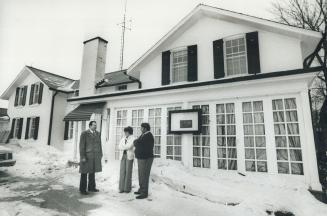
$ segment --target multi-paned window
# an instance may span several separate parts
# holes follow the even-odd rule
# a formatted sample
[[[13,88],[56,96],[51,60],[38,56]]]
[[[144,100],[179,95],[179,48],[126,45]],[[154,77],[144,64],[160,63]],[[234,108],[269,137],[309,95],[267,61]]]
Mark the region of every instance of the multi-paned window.
[[[115,159],[118,160],[120,156],[119,143],[121,139],[124,135],[123,129],[127,126],[127,110],[117,110],[116,125],[116,134],[115,155]]]
[[[274,124],[275,139],[277,158],[278,173],[293,174],[303,175],[303,164],[302,157],[301,144],[299,130],[296,99],[294,98],[287,98],[283,99],[276,99],[272,101],[273,116]]]
[[[81,131],[85,131],[86,129],[86,121],[81,121]]]
[[[69,121],[68,137],[68,139],[73,139],[74,125],[74,121]]]
[[[227,76],[231,76],[243,74],[247,74],[247,60],[246,43],[245,36],[243,35],[241,36],[240,36],[228,38],[224,40],[225,48],[226,69],[226,72]]]
[[[19,131],[20,129],[20,123],[21,119],[20,118],[16,118],[15,121],[14,129],[13,138],[18,138]]]
[[[172,83],[187,81],[187,49],[185,48],[177,50],[176,50],[172,52]]]
[[[127,85],[125,84],[121,85],[118,85],[116,88],[117,91],[122,91],[127,90]]]
[[[32,100],[31,104],[37,104],[39,99],[40,87],[40,83],[35,83],[34,86],[35,87],[31,89],[33,90],[31,97],[31,101]]]
[[[32,118],[30,118],[29,125],[30,123],[29,128],[28,138],[34,138],[35,131],[36,127],[36,117]]]
[[[25,87],[26,86],[23,86],[18,88],[18,92],[17,97],[18,97],[17,101],[17,105],[19,106],[23,106],[24,104],[24,99],[25,89],[24,91]]]
[[[154,137],[154,156],[156,157],[160,157],[161,153],[161,115],[162,111],[161,108],[151,108],[150,110],[149,108],[148,119],[151,129],[151,131]]]
[[[217,104],[216,106],[217,140],[217,149],[218,169],[237,170],[237,157],[236,136],[235,113],[234,103],[227,103],[225,104]]]
[[[169,159],[181,161],[182,157],[182,148],[181,139],[181,135],[177,134],[169,134],[167,133],[167,137],[166,135],[167,141],[166,158]],[[168,107],[167,110],[167,130],[168,132],[169,124],[170,124],[169,119],[169,111],[178,110],[182,109],[180,108],[182,107]]]
[[[137,137],[141,135],[141,123],[143,122],[144,118],[144,110],[142,109],[138,109],[136,110],[132,110],[132,123],[134,137],[135,136]]]
[[[210,122],[209,105],[196,105],[192,107],[194,108],[192,109],[201,109],[202,111],[202,122],[201,133],[198,135],[193,135],[193,166],[195,167],[210,168]]]
[[[245,155],[245,165],[246,171],[263,172],[267,172],[267,165],[266,146],[265,131],[264,120],[263,101],[255,101],[251,102],[242,102],[243,120],[244,141]]]

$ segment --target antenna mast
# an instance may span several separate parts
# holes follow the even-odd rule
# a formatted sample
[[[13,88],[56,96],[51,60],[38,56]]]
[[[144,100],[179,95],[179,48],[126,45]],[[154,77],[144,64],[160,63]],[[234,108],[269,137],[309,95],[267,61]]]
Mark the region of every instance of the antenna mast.
[[[125,37],[125,33],[126,29],[129,30],[131,30],[131,28],[128,28],[126,25],[126,12],[127,4],[127,0],[124,0],[124,9],[123,18],[123,22],[118,25],[121,25],[122,30],[121,37],[121,41],[120,58],[120,70],[124,69],[123,68],[124,58],[124,49]]]

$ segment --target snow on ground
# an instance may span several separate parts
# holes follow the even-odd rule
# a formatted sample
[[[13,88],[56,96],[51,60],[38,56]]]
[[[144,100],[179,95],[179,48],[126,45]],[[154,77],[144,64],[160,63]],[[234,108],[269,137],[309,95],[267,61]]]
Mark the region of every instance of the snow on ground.
[[[79,177],[78,168],[67,168],[67,158],[60,152],[48,146],[39,147],[29,146],[13,146],[17,162],[15,167],[7,168],[8,175],[20,177],[15,182],[5,187],[0,186],[1,190],[0,197],[0,215],[30,215],[30,211],[38,215],[84,215],[79,212],[85,212],[85,215],[98,216],[156,215],[183,215],[192,216],[198,215],[215,216],[219,215],[244,216],[268,216],[267,211],[284,211],[291,212],[297,216],[323,216],[327,215],[327,206],[314,198],[298,177],[254,173],[243,177],[235,172],[227,171],[199,169],[186,169],[180,162],[167,160],[155,159],[152,169],[149,198],[145,200],[135,200],[134,194],[118,194],[118,183],[119,161],[103,163],[103,172],[96,175],[97,183],[100,193],[84,196],[78,195]],[[51,203],[58,199],[58,208],[52,209],[37,207],[36,203],[42,203],[51,198]],[[138,187],[136,163],[134,163],[133,184],[134,192]],[[78,208],[84,205],[93,205],[93,207],[82,211]],[[70,205],[69,212],[61,211],[65,206]],[[19,195],[24,198],[18,201],[12,199]],[[37,190],[37,184],[42,185],[42,190]],[[26,186],[33,188],[27,191]],[[26,201],[32,200],[33,205]]]

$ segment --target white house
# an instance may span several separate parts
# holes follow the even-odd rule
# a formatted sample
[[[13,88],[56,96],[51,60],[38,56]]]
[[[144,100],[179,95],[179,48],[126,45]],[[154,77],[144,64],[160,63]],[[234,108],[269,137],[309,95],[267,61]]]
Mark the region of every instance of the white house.
[[[94,119],[99,123],[106,159],[119,159],[118,143],[123,133],[123,128],[130,125],[134,128],[135,134],[140,134],[139,128],[142,122],[149,122],[155,139],[155,156],[180,161],[187,167],[195,169],[211,169],[220,172],[239,172],[248,175],[262,174],[283,175],[301,180],[314,190],[321,190],[318,174],[309,100],[308,89],[316,75],[322,68],[318,66],[303,69],[303,61],[315,48],[321,37],[319,32],[310,31],[251,16],[200,4],[125,71],[104,74],[107,41],[99,37],[84,42],[83,62],[80,82],[74,81],[69,91],[79,88],[79,95],[70,93],[67,97],[67,104],[65,113],[60,120],[64,120],[66,126],[64,148],[71,152],[72,157],[77,159],[79,133],[85,129],[88,121]],[[200,133],[194,134],[187,133],[175,134],[168,133],[169,123],[168,113],[172,110],[190,110],[202,109],[202,113]],[[14,90],[10,90],[10,101],[9,114],[15,116],[13,105],[14,101],[13,94]],[[65,136],[58,135],[58,139]],[[17,115],[21,113],[16,109]]]

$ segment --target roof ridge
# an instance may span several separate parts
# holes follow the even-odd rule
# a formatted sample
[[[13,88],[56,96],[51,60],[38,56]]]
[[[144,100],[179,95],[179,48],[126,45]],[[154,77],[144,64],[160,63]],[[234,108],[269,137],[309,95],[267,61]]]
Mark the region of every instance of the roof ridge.
[[[67,79],[74,81],[77,81],[74,79],[70,78],[60,75],[46,71],[38,68],[34,68],[36,67],[26,65],[26,67],[28,67],[30,69],[35,69],[40,71],[46,73],[59,77]]]
[[[223,8],[210,5],[201,3],[196,6],[198,7],[203,6],[210,7],[212,8],[221,10],[233,13],[235,13],[246,16],[250,17],[267,21],[275,23],[284,25],[289,27],[293,27],[305,30],[316,32],[321,32],[319,31],[313,30],[299,27],[299,26],[292,25],[284,23],[274,20],[273,20],[266,18],[261,17],[248,14],[231,10]]]

